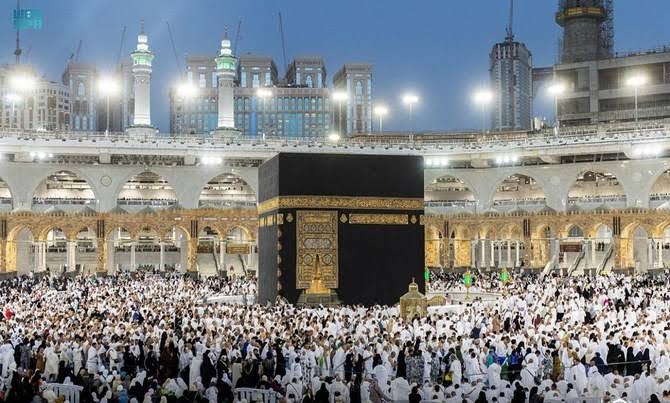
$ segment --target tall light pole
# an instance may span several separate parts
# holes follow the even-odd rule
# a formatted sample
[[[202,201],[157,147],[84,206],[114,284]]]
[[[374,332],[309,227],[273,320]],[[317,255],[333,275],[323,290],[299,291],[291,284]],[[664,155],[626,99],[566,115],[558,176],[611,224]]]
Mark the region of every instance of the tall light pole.
[[[560,129],[560,125],[558,104],[558,100],[561,95],[565,92],[566,88],[564,84],[560,82],[554,82],[549,86],[548,91],[554,98],[555,120],[555,124],[554,135],[558,136]]]
[[[635,117],[636,124],[638,123],[639,119],[638,98],[638,94],[639,88],[647,84],[647,77],[642,75],[636,75],[629,77],[626,81],[626,85],[634,88]]]
[[[388,114],[388,109],[386,106],[382,105],[376,105],[374,109],[374,114],[378,116],[379,120],[379,125],[378,129],[379,133],[383,133],[383,117]]]
[[[413,114],[413,105],[417,103],[419,101],[419,97],[418,96],[414,94],[408,93],[403,96],[402,100],[403,104],[408,105],[409,117],[410,131],[410,135],[413,136],[413,126],[412,122]]]
[[[10,119],[9,123],[10,129],[14,128],[15,114],[15,112],[16,104],[21,101],[21,97],[18,94],[14,93],[10,93],[5,96],[6,101],[10,103],[11,103],[12,107]],[[17,127],[18,129],[18,125],[17,123]]]
[[[493,92],[487,89],[480,89],[474,93],[473,98],[474,103],[480,107],[481,107],[482,119],[482,134],[486,134],[486,114],[487,108],[493,100],[494,96]]]
[[[37,84],[37,80],[30,75],[23,73],[18,73],[20,74],[13,75],[9,77],[9,86],[14,92],[17,97],[15,99],[15,103],[23,99],[23,106],[24,110],[27,106],[28,100],[27,94],[35,90]],[[21,128],[22,126],[17,117],[17,128]],[[19,97],[23,94],[23,98]],[[15,109],[15,104],[12,108]]]
[[[342,134],[342,103],[348,99],[348,94],[344,91],[335,91],[332,96],[333,100],[337,102],[338,104],[338,125],[337,129],[338,133]]]
[[[103,76],[98,82],[98,89],[101,95],[103,95],[106,99],[106,126],[105,135],[109,135],[110,123],[110,97],[116,95],[119,91],[119,86],[118,81],[114,78],[110,76]]]
[[[262,139],[265,140],[266,134],[266,120],[268,115],[266,109],[266,99],[270,98],[273,95],[271,90],[265,88],[261,88],[256,91],[256,96],[260,98],[262,103],[263,120],[261,126],[262,135]]]

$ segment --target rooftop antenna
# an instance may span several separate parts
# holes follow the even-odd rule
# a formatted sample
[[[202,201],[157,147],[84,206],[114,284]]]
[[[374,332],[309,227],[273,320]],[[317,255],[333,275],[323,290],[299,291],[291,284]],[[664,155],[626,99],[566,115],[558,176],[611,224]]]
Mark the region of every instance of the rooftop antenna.
[[[513,22],[514,4],[514,0],[510,0],[509,13],[508,24],[506,30],[506,39],[508,42],[512,42],[514,38],[513,29]]]
[[[18,24],[16,27],[16,48],[14,53],[16,58],[16,65],[20,64],[20,56],[22,52],[22,51],[20,47],[20,30]],[[17,6],[16,13],[20,13],[20,0],[17,0]]]

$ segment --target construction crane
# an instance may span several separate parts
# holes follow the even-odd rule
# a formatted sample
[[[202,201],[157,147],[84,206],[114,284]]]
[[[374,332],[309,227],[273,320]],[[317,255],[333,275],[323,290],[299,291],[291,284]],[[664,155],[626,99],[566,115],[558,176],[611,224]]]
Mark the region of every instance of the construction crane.
[[[235,38],[233,46],[233,55],[237,55],[238,44],[239,44],[241,37],[241,29],[242,21],[241,17],[238,21],[238,23]]]
[[[281,12],[278,12],[279,22],[279,26],[281,38],[282,46],[283,61],[283,65],[286,73],[287,69],[288,71],[288,66],[287,62],[286,53],[285,38],[284,34],[283,21]]]
[[[126,34],[127,26],[124,25],[122,31],[119,47],[116,58],[116,66],[118,66],[119,65],[122,52]]]
[[[75,62],[79,62],[81,51],[83,40],[80,39],[78,45],[75,56]]]
[[[514,4],[514,0],[510,0],[509,11],[508,24],[506,30],[506,38],[508,42],[512,42],[514,40],[513,27],[513,22]]]
[[[180,74],[184,73],[184,72],[181,67],[181,63],[180,63],[176,48],[176,47],[171,29],[170,25],[168,21],[166,21],[166,23],[173,52],[178,70]]]

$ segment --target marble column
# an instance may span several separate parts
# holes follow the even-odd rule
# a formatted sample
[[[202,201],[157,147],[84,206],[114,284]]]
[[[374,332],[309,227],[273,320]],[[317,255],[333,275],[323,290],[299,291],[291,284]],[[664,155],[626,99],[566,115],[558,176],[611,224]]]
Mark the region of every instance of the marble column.
[[[219,241],[219,257],[218,255],[219,261],[219,271],[223,272],[224,271],[226,270],[225,265],[226,242],[227,241]]]
[[[480,252],[481,257],[480,268],[484,268],[486,265],[486,239],[482,239],[480,240],[481,244],[480,246],[481,250],[481,254]]]
[[[516,254],[515,261],[515,267],[520,267],[520,242],[516,240],[515,245]]]
[[[511,252],[512,248],[512,244],[511,240],[507,240],[507,254],[506,267],[511,267],[512,263],[512,254]]]
[[[76,241],[67,241],[67,271],[70,272],[75,270],[76,266],[76,245],[77,245]]]
[[[495,243],[492,239],[492,241],[490,241],[491,249],[491,256],[490,254],[491,259],[490,262],[489,267],[494,267],[495,263]]]
[[[164,243],[162,242],[158,245],[160,245],[160,249],[159,266],[159,271],[164,271]]]
[[[130,259],[130,269],[131,271],[135,271],[137,270],[136,263],[135,242],[133,242],[132,244],[131,242]]]

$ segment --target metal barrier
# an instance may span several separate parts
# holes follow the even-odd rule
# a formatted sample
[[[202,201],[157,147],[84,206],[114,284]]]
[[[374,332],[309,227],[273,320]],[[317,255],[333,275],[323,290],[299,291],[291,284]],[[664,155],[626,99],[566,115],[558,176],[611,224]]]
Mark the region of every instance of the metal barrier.
[[[240,402],[243,398],[249,403],[257,402],[268,403],[275,403],[278,401],[276,392],[272,390],[263,389],[243,388],[236,388],[234,392],[236,398]]]
[[[83,387],[75,385],[69,384],[65,384],[49,383],[46,386],[47,389],[51,390],[58,396],[63,396],[65,401],[69,401],[71,403],[79,403],[81,391],[83,390]]]

